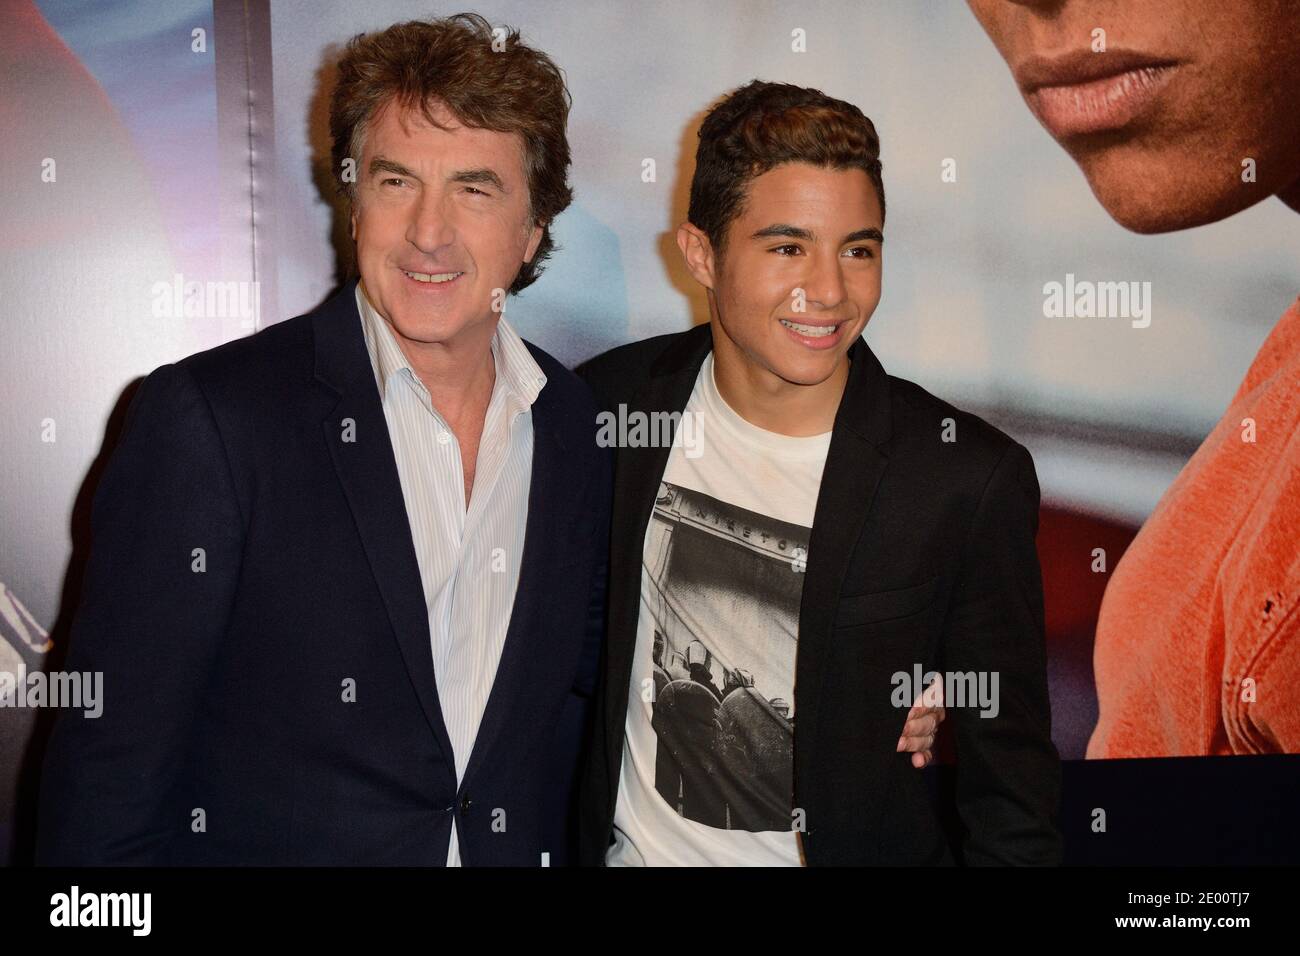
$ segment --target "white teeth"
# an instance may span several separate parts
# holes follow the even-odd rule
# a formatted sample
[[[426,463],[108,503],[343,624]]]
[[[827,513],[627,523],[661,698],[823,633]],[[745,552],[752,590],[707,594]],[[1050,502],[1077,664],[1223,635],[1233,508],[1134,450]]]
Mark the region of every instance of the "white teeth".
[[[405,275],[418,281],[425,282],[434,282],[438,283],[452,280],[463,274],[459,272],[436,274],[428,274],[408,272],[403,270]]]
[[[820,337],[832,334],[836,330],[837,326],[820,326],[804,325],[781,319],[780,323],[802,335],[810,337]]]

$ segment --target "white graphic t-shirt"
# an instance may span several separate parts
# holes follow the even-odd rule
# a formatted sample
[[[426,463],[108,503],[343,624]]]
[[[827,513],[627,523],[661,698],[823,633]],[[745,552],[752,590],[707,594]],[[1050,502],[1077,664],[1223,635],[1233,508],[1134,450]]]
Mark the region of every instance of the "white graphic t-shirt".
[[[612,843],[606,855],[606,865],[801,865],[801,856],[793,804],[794,682],[799,613],[809,536],[831,433],[795,438],[766,431],[744,420],[726,404],[716,388],[711,352],[702,366],[670,452],[644,542],[640,613]]]

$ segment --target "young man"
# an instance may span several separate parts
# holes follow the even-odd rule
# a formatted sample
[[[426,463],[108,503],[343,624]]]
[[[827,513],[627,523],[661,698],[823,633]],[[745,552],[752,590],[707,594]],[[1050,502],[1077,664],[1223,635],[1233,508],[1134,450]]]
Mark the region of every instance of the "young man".
[[[1050,738],[1040,574],[1034,545],[1039,491],[1030,454],[1005,434],[885,371],[860,336],[880,300],[884,199],[875,127],[856,107],[813,90],[754,81],[713,108],[701,128],[688,217],[676,236],[689,271],[708,290],[709,324],[615,349],[580,368],[610,421],[629,423],[616,454],[607,659],[597,697],[597,727],[582,792],[581,859],[586,864],[633,865],[947,863],[953,859],[920,777],[897,750],[915,677],[934,670],[963,676],[982,690],[977,701],[948,698],[958,752],[957,804],[967,831],[962,853],[965,863],[1059,863],[1059,760]],[[654,428],[667,417],[674,427],[671,442]]]

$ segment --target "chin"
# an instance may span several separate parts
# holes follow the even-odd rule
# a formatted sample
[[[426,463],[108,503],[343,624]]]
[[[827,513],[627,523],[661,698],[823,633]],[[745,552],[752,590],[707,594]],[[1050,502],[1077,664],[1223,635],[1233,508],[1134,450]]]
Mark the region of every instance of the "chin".
[[[404,337],[411,340],[426,343],[444,342],[456,338],[469,324],[457,317],[420,315],[415,309],[399,309],[394,317],[394,324]]]
[[[768,367],[780,378],[793,384],[804,386],[816,386],[830,378],[844,357],[838,350],[828,355],[782,361],[770,363]]]
[[[1156,162],[1116,161],[1108,157],[1081,160],[1081,167],[1096,198],[1112,218],[1123,227],[1138,234],[1158,234],[1188,229],[1222,220],[1268,197],[1269,192],[1258,184],[1246,184],[1233,175],[1217,181],[1209,179],[1204,163],[1186,164],[1185,172],[1170,176],[1170,169],[1179,169],[1179,164],[1161,165]]]

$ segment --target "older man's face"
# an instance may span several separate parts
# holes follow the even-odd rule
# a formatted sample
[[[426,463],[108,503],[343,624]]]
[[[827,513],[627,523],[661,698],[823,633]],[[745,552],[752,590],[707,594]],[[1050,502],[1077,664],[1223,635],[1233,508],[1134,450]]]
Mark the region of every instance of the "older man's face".
[[[542,238],[542,227],[532,221],[521,136],[465,126],[440,103],[431,112],[444,129],[429,124],[417,110],[385,109],[370,121],[358,170],[352,226],[364,290],[374,307],[392,325],[408,355],[422,346],[445,347],[449,354],[462,355],[488,347],[507,290],[523,264],[532,259]]]

